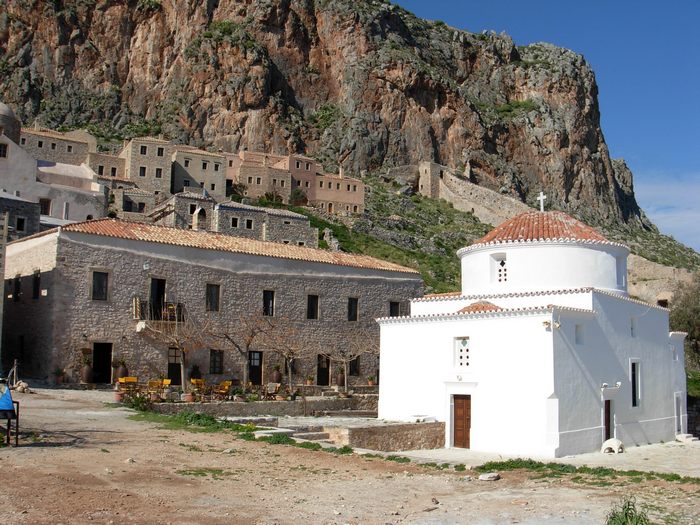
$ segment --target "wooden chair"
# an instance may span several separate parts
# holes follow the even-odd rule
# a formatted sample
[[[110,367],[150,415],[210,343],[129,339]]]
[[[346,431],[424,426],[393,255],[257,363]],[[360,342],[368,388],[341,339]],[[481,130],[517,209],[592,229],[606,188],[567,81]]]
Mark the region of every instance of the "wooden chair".
[[[163,385],[162,380],[158,379],[156,380],[149,380],[147,384],[147,393],[150,395],[154,395],[160,397],[162,394],[163,389]]]
[[[124,391],[126,396],[134,395],[140,392],[140,387],[138,383],[138,377],[134,376],[126,376],[118,379],[119,385],[119,389]]]
[[[194,389],[193,392],[195,396],[195,399],[202,402],[206,400],[207,391],[207,387],[203,379],[189,379]]]
[[[274,400],[280,389],[282,383],[268,383],[265,388],[264,393],[263,399],[268,400]]]
[[[229,395],[230,390],[233,383],[233,381],[229,380],[222,381],[216,386],[212,390],[212,398],[219,400],[225,400]]]

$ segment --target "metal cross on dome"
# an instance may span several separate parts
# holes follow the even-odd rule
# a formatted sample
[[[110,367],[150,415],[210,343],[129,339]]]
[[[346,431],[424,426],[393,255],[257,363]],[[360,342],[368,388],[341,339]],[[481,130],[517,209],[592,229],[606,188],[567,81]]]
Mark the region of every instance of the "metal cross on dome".
[[[545,194],[542,192],[540,192],[538,197],[537,198],[540,204],[540,211],[543,212],[544,212],[544,202],[547,198]]]

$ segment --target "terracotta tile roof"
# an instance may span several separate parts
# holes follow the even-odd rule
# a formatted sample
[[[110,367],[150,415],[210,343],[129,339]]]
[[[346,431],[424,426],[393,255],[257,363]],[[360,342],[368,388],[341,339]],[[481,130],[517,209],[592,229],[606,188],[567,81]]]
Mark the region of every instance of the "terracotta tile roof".
[[[512,242],[567,240],[572,240],[600,242],[609,242],[606,238],[593,228],[579,221],[560,211],[553,211],[545,212],[534,211],[521,214],[499,225],[472,245]]]
[[[255,212],[265,213],[269,215],[286,217],[298,219],[308,219],[305,215],[283,209],[273,208],[268,208],[244,204],[234,201],[226,201],[217,205],[217,208],[220,208],[234,210],[241,210]]]
[[[174,150],[178,152],[187,153],[220,158],[224,158],[223,154],[200,149],[193,146],[185,145],[178,145],[173,146]]]
[[[159,143],[166,144],[170,145],[172,143],[170,141],[162,139],[157,137],[147,136],[142,136],[138,137],[135,137],[130,140],[133,141],[139,141],[146,142]]]
[[[358,255],[257,240],[210,232],[180,229],[115,219],[99,219],[69,225],[62,228],[63,232],[72,232],[124,239],[219,251],[304,261],[413,274],[418,275],[416,270],[364,255]]]
[[[474,313],[479,312],[500,311],[504,309],[494,304],[487,301],[477,301],[459,310],[458,313]]]

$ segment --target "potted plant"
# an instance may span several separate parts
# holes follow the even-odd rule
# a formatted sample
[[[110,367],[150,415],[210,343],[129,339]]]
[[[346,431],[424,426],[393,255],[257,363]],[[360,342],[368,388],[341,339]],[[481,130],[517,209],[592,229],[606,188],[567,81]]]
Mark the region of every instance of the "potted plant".
[[[114,398],[115,402],[120,403],[124,402],[125,392],[121,390],[118,389],[114,391]]]
[[[271,381],[274,383],[281,383],[282,381],[282,376],[281,369],[280,365],[275,365],[273,371],[271,375]]]
[[[343,368],[339,367],[336,370],[336,385],[339,387],[344,387],[345,385],[345,374]]]
[[[310,375],[306,377],[306,385],[308,386],[312,386],[314,383],[314,377]]]
[[[63,382],[65,376],[65,372],[61,367],[57,367],[54,371],[53,373],[55,378],[55,384],[60,386]]]
[[[87,354],[83,354],[82,358],[83,366],[81,370],[81,379],[82,383],[89,384],[93,383],[93,369],[91,365],[92,361],[91,356]]]
[[[128,369],[125,361],[122,357],[113,362],[113,366],[116,368],[114,377],[116,381],[120,378],[128,376]]]
[[[368,376],[367,378],[367,382],[368,386],[375,386],[376,382],[376,380],[375,376]]]

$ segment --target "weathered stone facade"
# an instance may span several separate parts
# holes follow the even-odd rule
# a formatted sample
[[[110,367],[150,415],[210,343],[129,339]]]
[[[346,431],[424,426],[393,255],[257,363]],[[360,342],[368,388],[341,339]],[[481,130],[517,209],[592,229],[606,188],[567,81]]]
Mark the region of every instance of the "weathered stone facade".
[[[445,422],[430,422],[424,423],[389,424],[388,425],[344,428],[338,427],[323,429],[330,433],[330,439],[337,444],[372,450],[387,451],[394,451],[443,448],[445,440]]]
[[[159,139],[147,137],[132,138],[118,155],[125,160],[125,176],[136,183],[140,189],[159,194],[170,194],[171,186],[171,170],[173,146],[170,142]]]
[[[0,191],[0,216],[4,216],[8,213],[8,240],[12,241],[21,238],[37,233],[40,229],[40,204],[27,200],[5,192]]]
[[[34,158],[38,160],[76,165],[80,165],[86,161],[89,152],[91,148],[89,143],[76,137],[54,131],[27,129],[22,129],[20,141],[20,146]]]
[[[185,191],[196,191],[200,188],[204,189],[218,201],[226,199],[226,160],[223,155],[189,147],[176,146],[172,160],[172,193],[177,193]]]
[[[117,156],[95,152],[90,152],[87,157],[86,161],[89,167],[96,173],[98,177],[120,179],[125,177],[125,159]]]
[[[310,226],[308,218],[300,214],[280,209],[256,207],[231,201],[217,204],[215,200],[207,195],[188,192],[183,192],[175,195],[155,208],[147,217],[157,224],[170,227],[211,231],[248,238],[303,246],[318,247],[318,230]]]
[[[5,359],[19,358],[26,376],[45,377],[57,366],[64,368],[76,380],[83,352],[98,360],[97,352],[110,352],[106,359],[124,358],[131,373],[145,379],[168,374],[168,345],[149,337],[135,314],[134,300],[151,301],[154,279],[163,279],[164,300],[184,305],[188,316],[218,334],[237,334],[241,329],[241,321],[262,314],[264,290],[274,291],[274,311],[270,319],[289,342],[307,348],[307,357],[298,362],[295,383],[310,375],[317,381],[330,381],[325,366],[317,367],[317,353],[333,345],[342,345],[354,337],[378,343],[378,329],[374,318],[390,315],[390,302],[404,302],[423,293],[419,274],[385,262],[359,256],[329,254],[319,250],[252,241],[203,232],[191,232],[105,219],[66,227],[33,238],[15,242],[8,245],[6,295]],[[186,353],[188,367],[197,364],[208,380],[242,379],[247,360],[220,339],[213,346]],[[254,350],[262,351],[258,382],[268,382],[274,365],[283,365],[283,359],[262,344]],[[377,374],[376,357],[362,356],[357,376],[349,376],[350,383],[365,382],[365,376]],[[107,300],[92,300],[93,271],[108,274]],[[217,311],[206,311],[207,284],[219,286]],[[124,224],[145,232],[135,236],[160,239],[152,242],[119,237]],[[221,373],[210,373],[211,349],[224,351]],[[247,249],[245,243],[251,243],[251,253],[239,253],[213,248],[224,241]],[[308,295],[318,296],[318,319],[307,319]],[[358,321],[348,321],[348,298],[358,298]],[[39,274],[41,293],[37,299],[30,296],[35,273]],[[185,245],[184,234],[201,240],[203,248]],[[290,257],[254,255],[262,250],[281,254],[288,250]],[[86,228],[96,228],[103,222],[105,234],[84,233]],[[20,295],[14,299],[15,278],[19,280]],[[111,379],[109,370],[101,370],[105,383]],[[335,264],[313,260],[338,260]]]

